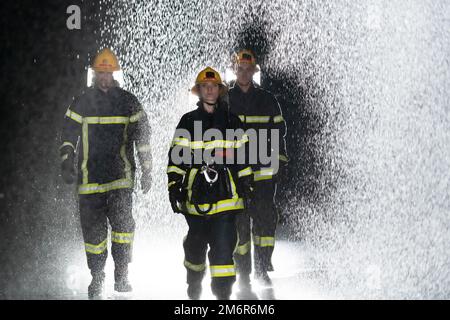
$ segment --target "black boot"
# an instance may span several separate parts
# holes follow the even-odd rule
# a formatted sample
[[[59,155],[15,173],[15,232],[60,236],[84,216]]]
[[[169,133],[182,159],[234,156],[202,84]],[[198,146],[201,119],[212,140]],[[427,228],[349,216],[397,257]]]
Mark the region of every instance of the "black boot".
[[[126,265],[124,266],[116,266],[114,272],[115,282],[114,286],[114,290],[118,292],[130,292],[132,291],[132,287],[128,280],[128,266]]]
[[[190,300],[199,300],[201,296],[202,291],[202,287],[201,282],[195,282],[197,283],[192,283],[188,285],[187,294]]]
[[[104,290],[104,285],[105,273],[102,271],[91,271],[92,276],[92,280],[89,286],[88,287],[88,295],[89,299],[90,299],[103,296]]]
[[[269,276],[267,271],[265,270],[257,270],[255,273],[255,278],[259,281],[264,285],[266,286],[270,286],[272,285],[272,281]]]
[[[239,280],[238,285],[239,283],[239,289],[242,291],[251,291],[251,284],[250,275],[247,273],[242,273],[240,274],[239,275]]]

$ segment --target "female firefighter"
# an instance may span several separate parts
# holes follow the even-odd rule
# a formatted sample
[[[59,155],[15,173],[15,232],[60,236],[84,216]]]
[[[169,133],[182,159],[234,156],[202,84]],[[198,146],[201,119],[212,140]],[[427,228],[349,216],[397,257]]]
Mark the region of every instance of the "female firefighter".
[[[227,92],[227,87],[223,84],[219,73],[209,67],[200,72],[191,91],[199,97],[198,108],[184,115],[179,122],[169,154],[169,162],[167,171],[169,197],[173,211],[184,214],[189,227],[188,233],[183,243],[185,255],[184,265],[187,270],[188,296],[192,299],[199,299],[202,291],[201,283],[206,269],[206,255],[209,244],[209,266],[212,279],[211,286],[213,294],[219,299],[229,299],[236,276],[233,253],[237,243],[237,234],[235,224],[236,214],[243,212],[246,197],[252,190],[253,173],[251,167],[246,164],[246,144],[249,138],[243,133],[241,119],[228,111],[228,106],[219,99]]]

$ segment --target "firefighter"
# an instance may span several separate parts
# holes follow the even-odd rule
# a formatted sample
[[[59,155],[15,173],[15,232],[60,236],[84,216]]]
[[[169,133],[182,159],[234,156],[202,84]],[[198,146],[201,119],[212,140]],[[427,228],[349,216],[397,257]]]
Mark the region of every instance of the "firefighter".
[[[68,108],[64,118],[60,153],[62,161],[62,177],[66,183],[73,184],[77,178],[80,218],[88,266],[93,277],[88,289],[89,299],[103,295],[105,274],[104,269],[107,256],[108,220],[111,226],[111,248],[115,266],[114,273],[114,289],[118,292],[131,292],[132,288],[128,280],[128,264],[131,260],[135,226],[135,222],[132,215],[132,193],[134,186],[136,163],[134,157],[136,148],[142,173],[140,182],[144,194],[149,191],[151,183],[151,158],[149,142],[150,130],[146,114],[135,96],[119,87],[117,82],[113,77],[113,72],[120,70],[117,58],[111,50],[107,48],[98,53],[92,65],[94,72],[93,86],[87,88]],[[76,178],[75,164],[79,172]]]
[[[199,299],[202,291],[201,283],[206,269],[206,256],[209,244],[209,269],[212,277],[211,288],[217,299],[229,299],[231,294],[236,272],[233,257],[233,253],[237,243],[237,231],[235,225],[236,215],[243,211],[247,195],[251,192],[253,179],[251,167],[243,161],[238,161],[238,155],[245,151],[246,137],[243,133],[242,124],[237,116],[229,112],[228,107],[218,98],[226,93],[227,87],[223,84],[219,73],[209,66],[198,74],[192,92],[199,97],[196,110],[186,113],[179,122],[169,154],[169,162],[167,171],[169,198],[173,211],[184,214],[189,230],[183,242],[185,256],[184,265],[187,271],[188,295],[190,299]],[[227,130],[233,132],[233,137],[227,136]]]
[[[256,132],[255,141],[258,145],[258,149],[253,149],[252,153],[257,153],[256,161],[252,162],[252,167],[254,174],[255,191],[252,195],[251,207],[246,210],[245,214],[239,216],[237,222],[239,241],[235,254],[235,258],[239,275],[239,285],[241,289],[251,289],[250,276],[252,270],[251,251],[251,233],[253,234],[254,256],[255,278],[267,285],[271,285],[271,280],[267,271],[274,271],[271,260],[275,243],[275,234],[278,216],[274,201],[277,185],[277,179],[282,169],[288,162],[284,139],[286,132],[286,125],[279,105],[275,97],[269,92],[263,89],[253,81],[254,74],[259,71],[255,56],[250,50],[245,49],[233,54],[233,69],[236,75],[236,80],[231,82],[228,97],[230,111],[238,115],[247,130],[252,129]],[[267,150],[272,150],[271,159],[275,156],[275,163],[266,164],[261,161],[260,148],[261,144],[266,145]],[[273,128],[278,130],[278,141],[271,141]],[[260,129],[267,129],[267,135],[262,135]],[[277,149],[279,154],[273,154]],[[252,231],[251,226],[250,220],[252,220]],[[277,144],[277,148],[273,147]]]

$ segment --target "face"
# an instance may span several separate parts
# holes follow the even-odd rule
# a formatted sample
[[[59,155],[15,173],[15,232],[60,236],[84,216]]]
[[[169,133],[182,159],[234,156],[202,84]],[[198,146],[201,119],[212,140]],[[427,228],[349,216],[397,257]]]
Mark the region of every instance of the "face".
[[[211,83],[207,82],[209,83],[203,83],[199,85],[199,93],[201,98],[208,103],[212,104],[216,103],[219,97],[220,92],[220,88],[218,84]]]
[[[246,86],[251,82],[256,71],[256,67],[251,64],[245,63],[241,63],[235,67],[236,79],[239,85]]]
[[[107,90],[112,87],[113,87],[114,82],[113,73],[109,72],[96,72],[95,75],[96,79],[96,83],[101,90]]]

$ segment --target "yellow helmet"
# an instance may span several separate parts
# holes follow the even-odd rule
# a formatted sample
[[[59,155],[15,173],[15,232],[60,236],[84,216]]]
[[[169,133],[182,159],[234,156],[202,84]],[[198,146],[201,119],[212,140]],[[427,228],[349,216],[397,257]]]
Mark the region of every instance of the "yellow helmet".
[[[109,48],[105,48],[99,52],[95,58],[93,63],[92,65],[92,69],[97,72],[111,72],[118,71],[120,70],[120,66],[118,60],[116,56]]]
[[[198,89],[198,85],[204,83],[211,83],[218,84],[220,88],[220,94],[221,96],[225,94],[226,94],[228,88],[227,87],[222,81],[220,74],[217,71],[210,67],[208,67],[199,72],[194,85],[191,90],[192,93],[198,96],[199,94]]]
[[[239,51],[232,56],[232,59],[233,65],[237,65],[245,63],[248,64],[255,66],[257,72],[259,69],[257,65],[256,58],[253,52],[247,49],[244,49]]]

